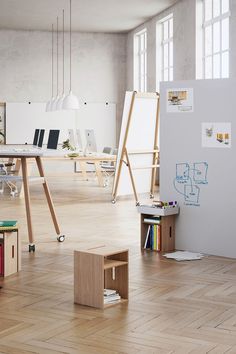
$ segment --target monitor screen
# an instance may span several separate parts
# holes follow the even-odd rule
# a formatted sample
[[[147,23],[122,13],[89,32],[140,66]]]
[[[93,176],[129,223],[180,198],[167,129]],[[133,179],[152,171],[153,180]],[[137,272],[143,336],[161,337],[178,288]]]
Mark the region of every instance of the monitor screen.
[[[47,149],[57,149],[57,148],[59,137],[60,130],[50,130],[49,132],[49,136],[47,145]]]
[[[97,148],[95,139],[94,130],[92,130],[86,129],[85,132],[87,145],[86,143],[86,150],[90,152],[97,152]]]
[[[38,145],[39,133],[40,130],[39,129],[35,129],[35,131],[33,141],[33,145],[36,146]]]
[[[38,147],[42,148],[41,147],[43,146],[43,142],[45,130],[43,129],[41,129],[40,132],[38,142]]]

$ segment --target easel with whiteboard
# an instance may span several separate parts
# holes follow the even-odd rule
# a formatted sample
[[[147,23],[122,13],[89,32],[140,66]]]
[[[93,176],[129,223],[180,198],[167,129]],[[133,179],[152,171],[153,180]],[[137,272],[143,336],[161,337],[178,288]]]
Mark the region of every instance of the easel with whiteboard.
[[[115,203],[117,196],[132,194],[133,192],[136,202],[139,206],[138,193],[145,193],[150,192],[150,197],[153,198],[157,167],[159,167],[158,162],[159,153],[158,146],[158,130],[159,108],[159,99],[160,97],[158,93],[140,93],[135,91],[133,92],[126,92],[119,145],[115,175],[112,193],[112,203]]]

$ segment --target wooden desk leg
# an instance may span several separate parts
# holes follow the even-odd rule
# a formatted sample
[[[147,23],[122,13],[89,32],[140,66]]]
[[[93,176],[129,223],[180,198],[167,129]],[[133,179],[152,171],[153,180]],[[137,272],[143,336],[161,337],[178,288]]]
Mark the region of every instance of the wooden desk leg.
[[[38,156],[37,158],[36,156],[36,161],[38,169],[40,176],[44,178],[43,186],[47,201],[51,215],[55,229],[57,234],[60,235],[60,231],[54,207],[51,197],[49,189],[46,181],[42,164],[41,158]]]
[[[103,186],[104,185],[103,178],[100,165],[100,161],[96,161],[94,162],[96,174],[98,179],[99,186]]]
[[[82,175],[85,180],[89,180],[88,179],[86,168],[86,162],[82,161],[79,161],[79,164],[81,169]]]
[[[31,209],[30,197],[29,190],[28,176],[27,169],[27,164],[26,157],[22,157],[21,160],[22,169],[23,183],[24,189],[25,203],[27,220],[28,232],[29,242],[30,244],[34,244],[33,230],[32,226]]]

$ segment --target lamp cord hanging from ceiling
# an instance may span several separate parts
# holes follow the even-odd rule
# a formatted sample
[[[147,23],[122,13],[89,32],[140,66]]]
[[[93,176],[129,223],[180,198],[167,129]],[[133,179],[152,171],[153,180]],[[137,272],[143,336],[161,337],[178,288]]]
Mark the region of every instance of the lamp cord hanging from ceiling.
[[[63,102],[63,109],[70,110],[76,110],[79,108],[79,104],[78,99],[72,92],[72,53],[72,33],[71,29],[72,25],[71,26],[72,18],[72,11],[71,0],[70,1],[70,88],[69,93],[65,98]]]
[[[62,74],[62,94],[59,99],[57,103],[57,110],[61,110],[62,109],[63,103],[65,97],[64,84],[65,79],[64,62],[64,31],[65,33],[64,28],[64,8],[63,11],[63,26],[62,33],[63,37],[62,42],[63,46],[62,44],[62,59],[63,63],[62,67],[63,65]]]
[[[51,92],[51,99],[47,102],[46,107],[46,112],[50,112],[52,107],[52,103],[54,99],[54,90],[53,86],[54,82],[54,57],[53,53],[54,43],[54,26],[52,23],[52,51],[51,60],[52,58],[51,67],[51,85],[52,83]]]

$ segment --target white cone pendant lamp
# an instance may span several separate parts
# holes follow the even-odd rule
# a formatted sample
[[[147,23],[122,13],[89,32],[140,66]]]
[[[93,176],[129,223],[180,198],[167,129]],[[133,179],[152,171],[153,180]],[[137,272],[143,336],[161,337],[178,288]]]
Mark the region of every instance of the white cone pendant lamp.
[[[56,98],[52,101],[51,110],[52,111],[56,111],[57,109],[57,103],[60,98],[59,94],[58,85],[58,80],[59,82],[58,78],[59,74],[58,67],[58,16],[57,18],[57,94]]]
[[[55,98],[54,99],[53,91],[54,75],[54,67],[53,50],[53,43],[54,45],[53,40],[54,32],[53,23],[52,25],[52,96],[50,100],[46,103],[46,112],[51,112],[52,103]]]
[[[78,99],[72,92],[71,78],[72,80],[71,72],[72,70],[71,65],[71,0],[70,1],[70,87],[69,94],[64,98],[62,108],[66,110],[75,110],[79,109],[79,104]]]
[[[62,94],[58,100],[57,103],[57,110],[62,110],[63,102],[65,98],[64,87],[64,8],[63,10],[63,55],[62,53],[63,59],[62,57],[63,61],[63,74],[62,81],[63,83]]]

